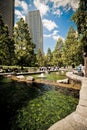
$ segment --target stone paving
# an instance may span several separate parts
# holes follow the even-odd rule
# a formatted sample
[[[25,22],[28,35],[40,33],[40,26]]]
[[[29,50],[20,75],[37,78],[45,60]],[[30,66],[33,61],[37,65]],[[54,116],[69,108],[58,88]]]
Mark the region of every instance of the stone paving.
[[[83,77],[73,74],[73,72],[67,72],[66,76],[72,79],[79,81],[81,81],[82,84],[81,87],[79,101],[78,105],[77,106],[76,111],[72,113],[63,119],[59,121],[50,127],[48,130],[87,130],[87,78],[85,77]]]

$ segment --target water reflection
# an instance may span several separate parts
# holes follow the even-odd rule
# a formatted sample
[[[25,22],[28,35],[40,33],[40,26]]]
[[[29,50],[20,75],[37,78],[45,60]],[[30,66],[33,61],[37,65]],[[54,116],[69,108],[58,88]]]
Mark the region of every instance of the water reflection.
[[[26,121],[28,124],[29,125],[29,120],[30,120],[30,124],[31,122],[33,128],[33,125],[37,126],[33,122],[33,121],[38,124],[37,125],[39,128],[39,130],[43,130],[41,126],[41,123],[38,121],[39,122],[35,122],[34,120],[34,115],[29,113],[31,113],[34,111],[37,113],[38,110],[38,105],[45,108],[43,110],[42,112],[42,108],[39,108],[41,110],[40,113],[41,114],[40,117],[42,121],[43,119],[44,125],[43,123],[42,126],[45,125],[46,129],[47,128],[54,122],[50,121],[49,122],[48,124],[45,124],[45,121],[48,116],[48,120],[52,120],[50,118],[51,113],[53,112],[54,117],[52,118],[55,118],[55,112],[58,112],[58,108],[59,110],[63,104],[65,104],[69,105],[69,103],[70,102],[71,107],[74,106],[73,110],[74,109],[76,104],[74,105],[71,104],[76,101],[75,100],[74,98],[72,103],[69,98],[69,102],[68,100],[68,98],[56,92],[60,90],[61,89],[56,88],[55,86],[51,86],[46,84],[41,83],[37,83],[29,84],[25,82],[19,82],[13,81],[8,78],[9,79],[1,77],[0,78],[0,119],[1,121],[0,126],[0,130],[2,129],[4,130],[8,130],[12,129],[13,126],[18,127],[17,124],[15,124],[18,113],[21,109],[26,108],[27,108],[29,116],[30,115],[31,115],[30,119],[27,120]],[[59,108],[60,103],[58,103],[58,95],[60,96],[59,100],[63,103]],[[67,108],[66,110],[68,110],[68,113],[72,110],[69,107],[69,111]],[[21,128],[13,128],[13,130],[19,129],[23,129]],[[58,120],[57,116],[55,121]],[[64,103],[66,100],[68,103]],[[36,107],[34,107],[32,109],[32,105]],[[38,116],[36,117],[35,118],[36,121]],[[20,121],[22,120],[22,116],[20,119]],[[38,130],[37,128],[33,130]],[[64,91],[62,88],[62,92]],[[61,113],[63,113],[62,111],[61,109]],[[55,110],[56,111],[52,111],[54,110],[55,108]],[[28,118],[23,117],[26,119]],[[57,91],[54,90],[58,89],[57,90]],[[46,95],[46,96],[43,95],[47,94]],[[29,103],[33,102],[32,103],[32,104]],[[64,117],[66,115],[65,113]],[[31,121],[31,120],[32,117],[32,122]],[[24,124],[23,123],[23,122],[20,123]],[[50,108],[53,107],[52,109]],[[46,118],[45,116],[46,113]],[[40,126],[39,126],[38,125],[40,124]],[[50,92],[51,90],[51,94]],[[63,97],[63,101],[62,99]],[[41,105],[40,103],[41,101]],[[29,105],[29,109],[28,107]],[[65,110],[65,108],[63,109]],[[42,118],[41,116],[42,114]],[[44,119],[43,117],[44,115]],[[48,97],[50,98],[47,98]],[[45,103],[42,103],[43,102]]]

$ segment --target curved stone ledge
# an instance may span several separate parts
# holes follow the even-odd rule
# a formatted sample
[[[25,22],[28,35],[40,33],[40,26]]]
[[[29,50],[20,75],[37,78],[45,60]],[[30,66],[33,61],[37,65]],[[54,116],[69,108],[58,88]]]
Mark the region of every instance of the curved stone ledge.
[[[82,82],[82,80],[85,78],[80,76],[79,76],[75,74],[72,73],[74,72],[67,72],[66,75],[67,77],[73,80],[76,80]]]
[[[83,77],[73,74],[73,72],[67,72],[66,76],[71,79],[79,81],[81,81],[82,84],[81,87],[79,101],[79,102],[77,106],[76,111],[72,113],[63,119],[59,121],[49,128],[48,130],[87,130],[87,78],[85,77]]]

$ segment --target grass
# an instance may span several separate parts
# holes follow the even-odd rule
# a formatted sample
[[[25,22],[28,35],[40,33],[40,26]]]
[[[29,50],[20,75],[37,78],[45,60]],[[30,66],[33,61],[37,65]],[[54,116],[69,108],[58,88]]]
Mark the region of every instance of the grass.
[[[66,77],[65,73],[63,74],[60,73],[62,72],[53,72],[49,74],[46,74],[47,78],[47,79],[53,81],[51,80],[56,81],[61,79],[65,79]]]
[[[56,83],[57,80],[64,79],[66,78],[66,74],[65,76],[66,72],[63,73],[63,74],[60,72],[52,72],[48,74],[45,73],[44,76],[45,74],[46,78],[41,78],[45,80],[45,79],[51,81],[55,81]],[[37,76],[40,76],[40,74],[34,74],[36,75],[31,75],[36,79],[42,79]]]

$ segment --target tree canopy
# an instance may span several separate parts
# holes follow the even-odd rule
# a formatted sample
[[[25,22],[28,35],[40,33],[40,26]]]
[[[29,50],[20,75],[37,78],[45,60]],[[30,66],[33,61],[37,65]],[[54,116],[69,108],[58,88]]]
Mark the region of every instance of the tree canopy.
[[[80,46],[81,46],[79,41],[78,40],[78,35],[77,37],[76,32],[72,26],[71,26],[68,32],[66,39],[65,38],[65,43],[63,49],[63,53],[62,57],[64,64],[70,65],[75,64],[76,65],[80,63],[81,63],[82,59],[82,56],[81,54],[82,52],[80,48]],[[81,57],[78,56],[81,55],[81,56]]]
[[[53,65],[52,64],[52,57],[53,59],[52,53],[50,48],[48,48],[46,58],[47,66]]]
[[[13,38],[12,40],[9,36],[8,26],[4,24],[2,16],[0,16],[0,64],[3,65],[12,65],[13,64],[14,56],[14,43]]]
[[[87,78],[87,0],[80,0],[79,7],[76,12],[73,16],[72,18],[74,21],[76,23],[79,36],[79,40],[81,41],[82,50],[84,58],[85,71],[85,75]]]
[[[15,48],[15,53],[17,60],[17,64],[23,66],[33,66],[35,61],[35,55],[34,53],[35,45],[32,41],[31,35],[28,27],[27,23],[25,23],[25,22],[22,17],[17,23],[14,29],[14,34]]]
[[[53,52],[53,64],[57,66],[61,66],[62,64],[62,54],[63,44],[64,44],[62,39],[60,37],[57,41],[55,48]]]
[[[75,14],[72,16],[72,20],[73,19],[77,26],[77,30],[80,36],[80,37],[82,44],[83,47],[87,46],[87,0],[80,0],[79,7]]]
[[[37,63],[38,67],[40,67],[44,66],[44,56],[41,52],[40,48],[39,48],[36,55]]]

